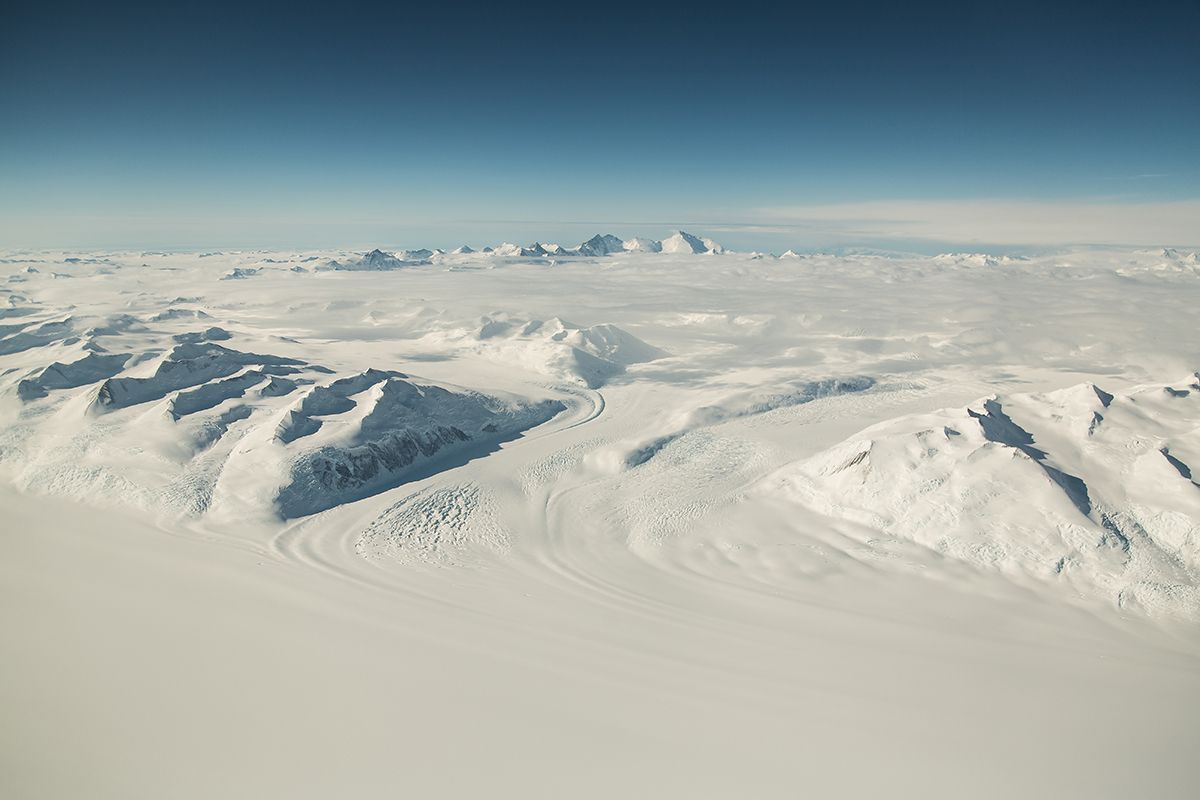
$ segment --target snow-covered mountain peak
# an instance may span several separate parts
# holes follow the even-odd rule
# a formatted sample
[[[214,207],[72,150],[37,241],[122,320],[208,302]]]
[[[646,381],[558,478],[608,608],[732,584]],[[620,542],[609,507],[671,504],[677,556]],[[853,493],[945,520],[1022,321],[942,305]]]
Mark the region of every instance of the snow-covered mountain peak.
[[[711,239],[703,239],[680,229],[661,241],[661,253],[689,253],[693,254],[706,253],[719,253],[724,252],[724,248]]]
[[[623,240],[611,234],[597,234],[579,246],[576,251],[581,255],[588,256],[603,256],[625,251]]]
[[[662,244],[660,241],[642,237],[635,236],[623,242],[623,249],[630,252],[645,252],[650,253],[661,252]]]

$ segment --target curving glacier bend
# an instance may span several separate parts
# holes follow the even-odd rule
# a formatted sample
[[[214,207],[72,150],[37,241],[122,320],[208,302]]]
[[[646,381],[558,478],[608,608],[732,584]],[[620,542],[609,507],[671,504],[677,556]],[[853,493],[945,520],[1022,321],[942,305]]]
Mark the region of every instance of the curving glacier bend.
[[[618,757],[653,781],[672,776],[694,796],[731,796],[756,768],[768,797],[799,756],[817,788],[884,789],[887,775],[845,776],[846,754],[865,746],[895,775],[939,770],[928,794],[947,797],[973,772],[1004,756],[1008,776],[969,794],[995,797],[1051,786],[1057,796],[1108,796],[1153,788],[1178,796],[1200,696],[1200,357],[1195,334],[1200,265],[1194,252],[1075,249],[1041,256],[737,253],[681,231],[660,242],[599,235],[572,249],[541,243],[449,252],[5,253],[0,264],[0,468],[8,517],[5,628],[32,648],[44,627],[27,610],[46,605],[53,625],[100,624],[133,663],[116,682],[149,706],[156,689],[135,693],[136,676],[165,669],[225,689],[246,678],[188,668],[212,648],[233,648],[248,675],[281,677],[244,701],[256,716],[244,731],[196,699],[180,711],[201,737],[229,736],[242,746],[274,734],[295,752],[334,753],[360,775],[375,774],[395,738],[413,753],[414,786],[438,786],[455,759],[436,740],[493,769],[523,756],[505,726],[516,725],[576,775],[589,748]],[[300,720],[305,703],[293,690],[316,683],[337,687],[362,750],[324,731],[283,732],[267,719]],[[146,743],[155,725],[132,719],[96,758],[113,757],[135,741],[178,769],[182,751]],[[1127,731],[1123,765],[1095,764],[1080,775],[1063,766],[1107,748],[1112,729]],[[976,749],[951,735],[963,703],[992,720]],[[4,685],[42,681],[34,661],[10,660]],[[475,717],[433,701],[456,691],[475,698]],[[77,737],[111,724],[111,708],[82,720]],[[582,795],[612,796],[619,784],[600,776]],[[77,637],[39,645],[65,661]],[[295,782],[293,796],[321,794],[313,780]],[[32,718],[49,707],[31,701],[17,707]],[[249,613],[254,636],[230,622]]]

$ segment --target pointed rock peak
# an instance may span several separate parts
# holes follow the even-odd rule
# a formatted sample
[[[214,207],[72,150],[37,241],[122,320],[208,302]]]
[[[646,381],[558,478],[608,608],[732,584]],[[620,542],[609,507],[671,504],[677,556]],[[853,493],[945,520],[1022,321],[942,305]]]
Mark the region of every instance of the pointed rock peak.
[[[684,231],[676,231],[662,241],[662,253],[704,253],[710,249],[706,243],[697,237]]]
[[[624,242],[612,234],[597,234],[579,246],[578,251],[581,255],[594,256],[602,256],[624,251]]]
[[[1094,384],[1089,384],[1090,389],[1094,392],[1104,408],[1108,408],[1114,399],[1114,395],[1110,394]]]
[[[393,254],[385,252],[377,248],[364,255],[360,261],[360,265],[367,268],[378,267],[389,267],[394,266],[398,263],[399,259]]]

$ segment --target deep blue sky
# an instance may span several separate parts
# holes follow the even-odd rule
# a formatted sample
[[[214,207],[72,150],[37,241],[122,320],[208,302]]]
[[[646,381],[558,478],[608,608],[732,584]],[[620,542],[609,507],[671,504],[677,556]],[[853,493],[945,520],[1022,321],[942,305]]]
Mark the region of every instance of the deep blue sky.
[[[990,200],[1131,203],[1200,199],[1200,0],[1182,2],[827,4],[728,3],[718,8],[662,4],[395,5],[299,2],[246,9],[239,4],[29,4],[6,10],[0,32],[0,216],[0,246],[193,246],[483,243],[498,238],[566,238],[597,228],[661,234],[676,224],[718,229],[738,245],[775,244],[779,208],[865,202]]]

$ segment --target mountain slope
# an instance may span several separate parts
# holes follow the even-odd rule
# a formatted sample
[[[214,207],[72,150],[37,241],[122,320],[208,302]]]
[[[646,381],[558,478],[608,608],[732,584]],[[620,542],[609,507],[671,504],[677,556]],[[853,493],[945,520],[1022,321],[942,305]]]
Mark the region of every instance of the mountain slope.
[[[1022,580],[1057,583],[1075,594],[1106,599],[1117,606],[1192,617],[1200,616],[1200,484],[1200,381],[1194,377],[1176,385],[1144,387],[1114,396],[1089,383],[1052,394],[993,397],[967,408],[892,420],[788,469],[780,487],[797,502],[826,514],[929,547],[945,556]]]

